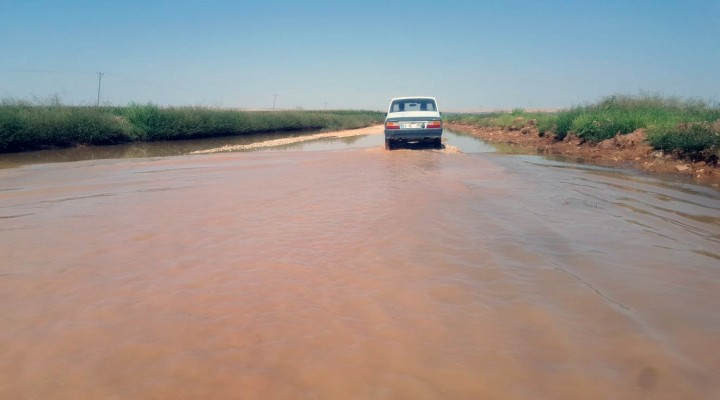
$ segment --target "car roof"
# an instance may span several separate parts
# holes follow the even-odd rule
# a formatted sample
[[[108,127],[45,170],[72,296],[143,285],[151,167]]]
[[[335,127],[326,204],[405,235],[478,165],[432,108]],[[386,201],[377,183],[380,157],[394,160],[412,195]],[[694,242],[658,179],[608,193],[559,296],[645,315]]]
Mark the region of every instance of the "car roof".
[[[406,97],[401,97],[393,98],[391,101],[412,99],[427,99],[435,101],[437,100],[433,97],[425,96],[408,96]]]

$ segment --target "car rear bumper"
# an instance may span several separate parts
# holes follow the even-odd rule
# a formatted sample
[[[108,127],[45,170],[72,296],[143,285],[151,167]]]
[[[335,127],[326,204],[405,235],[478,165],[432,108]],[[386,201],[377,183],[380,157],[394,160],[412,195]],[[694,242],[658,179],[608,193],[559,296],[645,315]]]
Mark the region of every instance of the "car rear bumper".
[[[384,129],[385,139],[408,141],[430,141],[440,139],[444,129],[440,128],[438,129]]]

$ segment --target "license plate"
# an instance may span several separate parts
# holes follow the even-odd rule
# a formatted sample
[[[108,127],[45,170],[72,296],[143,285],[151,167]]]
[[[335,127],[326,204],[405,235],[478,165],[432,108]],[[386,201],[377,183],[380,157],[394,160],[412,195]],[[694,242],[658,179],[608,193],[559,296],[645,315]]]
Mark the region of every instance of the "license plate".
[[[424,129],[425,127],[425,123],[423,122],[410,122],[406,123],[401,123],[400,126],[401,129]]]

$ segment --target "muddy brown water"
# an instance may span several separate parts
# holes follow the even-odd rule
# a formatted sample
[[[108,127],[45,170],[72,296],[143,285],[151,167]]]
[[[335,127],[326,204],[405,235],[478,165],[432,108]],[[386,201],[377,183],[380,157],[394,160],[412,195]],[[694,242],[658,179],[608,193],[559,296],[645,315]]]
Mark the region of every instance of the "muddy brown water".
[[[0,399],[190,399],[206,398],[279,399],[720,399],[720,196],[716,189],[529,156],[429,150],[383,151],[376,134],[370,143],[340,150],[319,141],[320,151],[274,151],[35,164],[0,170]]]

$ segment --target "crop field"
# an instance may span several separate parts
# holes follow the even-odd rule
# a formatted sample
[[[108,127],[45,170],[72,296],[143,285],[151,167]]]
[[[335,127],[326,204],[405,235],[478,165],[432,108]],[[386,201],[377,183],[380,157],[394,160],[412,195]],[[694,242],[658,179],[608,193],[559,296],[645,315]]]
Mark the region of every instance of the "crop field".
[[[243,135],[268,132],[315,130],[337,130],[359,128],[382,122],[384,116],[381,112],[344,110],[318,111],[246,111],[200,107],[161,107],[151,104],[133,104],[123,107],[68,106],[60,104],[38,104],[10,99],[5,99],[0,102],[0,152],[12,152],[84,145],[101,145],[143,141],[171,140]]]

